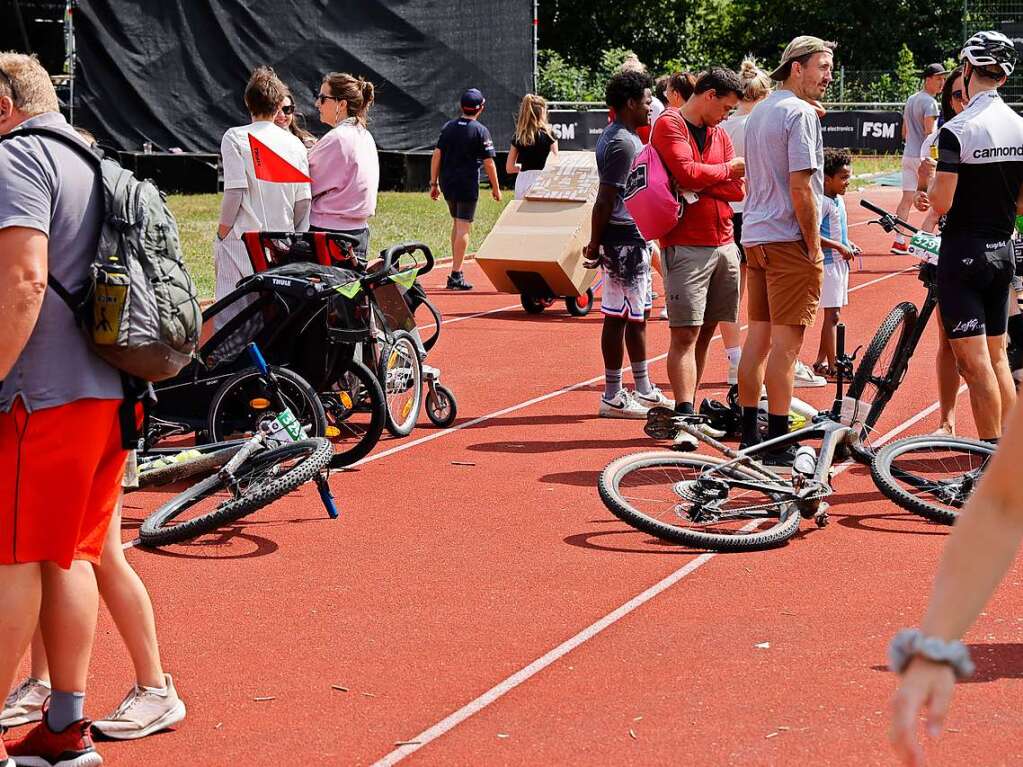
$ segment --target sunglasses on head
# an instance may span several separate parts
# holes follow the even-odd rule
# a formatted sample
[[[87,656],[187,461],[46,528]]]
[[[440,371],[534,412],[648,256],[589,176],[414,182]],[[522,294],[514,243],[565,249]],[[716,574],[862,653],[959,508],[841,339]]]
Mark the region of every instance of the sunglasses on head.
[[[282,113],[286,115],[292,115],[295,111],[295,105],[285,105],[281,107]]]

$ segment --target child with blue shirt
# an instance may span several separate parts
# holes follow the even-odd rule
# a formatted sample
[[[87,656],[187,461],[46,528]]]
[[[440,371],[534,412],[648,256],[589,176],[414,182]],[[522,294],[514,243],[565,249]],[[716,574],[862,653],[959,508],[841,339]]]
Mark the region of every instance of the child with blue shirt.
[[[822,205],[821,239],[824,256],[824,275],[820,306],[824,311],[824,319],[817,359],[813,367],[813,372],[831,379],[836,375],[836,346],[837,326],[840,321],[841,308],[848,303],[849,263],[859,249],[849,241],[846,209],[842,197],[846,193],[851,177],[851,158],[848,151],[826,148],[824,158],[824,195]]]

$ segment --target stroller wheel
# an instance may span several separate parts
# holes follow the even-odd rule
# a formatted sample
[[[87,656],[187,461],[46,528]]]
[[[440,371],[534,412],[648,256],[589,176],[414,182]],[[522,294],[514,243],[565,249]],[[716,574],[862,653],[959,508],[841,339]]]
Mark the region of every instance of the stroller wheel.
[[[407,331],[399,330],[392,335],[390,342],[385,344],[378,360],[378,378],[383,389],[386,405],[386,429],[396,437],[407,436],[414,428],[422,406],[423,394],[423,375],[418,349],[412,336]]]
[[[457,405],[453,393],[446,387],[437,383],[426,395],[426,406],[427,414],[432,423],[441,428],[447,428],[453,424],[457,415]]]
[[[340,468],[354,463],[367,455],[378,442],[383,430],[386,416],[386,405],[383,391],[377,378],[364,364],[354,359],[347,362],[337,378],[319,394],[325,410],[327,421],[326,435],[333,444],[335,452],[331,462],[331,468]]]
[[[569,313],[573,316],[579,317],[586,316],[592,308],[594,296],[592,288],[588,288],[585,293],[577,297],[566,297],[566,307]]]

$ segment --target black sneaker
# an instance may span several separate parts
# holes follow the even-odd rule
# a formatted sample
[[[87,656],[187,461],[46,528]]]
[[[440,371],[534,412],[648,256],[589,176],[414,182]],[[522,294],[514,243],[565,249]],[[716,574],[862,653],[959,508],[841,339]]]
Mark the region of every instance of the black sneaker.
[[[473,285],[465,281],[464,277],[461,272],[457,273],[453,273],[448,277],[447,284],[447,289],[467,291],[473,289]]]
[[[760,462],[767,466],[784,467],[792,467],[796,453],[801,445],[793,444],[783,448],[764,451],[759,457]]]

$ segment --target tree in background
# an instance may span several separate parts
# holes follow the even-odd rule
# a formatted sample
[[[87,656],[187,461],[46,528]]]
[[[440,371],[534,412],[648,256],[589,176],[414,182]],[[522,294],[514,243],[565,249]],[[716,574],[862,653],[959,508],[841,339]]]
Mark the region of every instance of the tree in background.
[[[873,70],[873,75],[859,92],[880,97],[869,100],[897,100],[916,74],[908,78],[907,64],[945,60],[958,52],[963,30],[962,0],[860,0],[851,4],[822,3],[813,6],[791,0],[632,0],[628,3],[594,3],[590,0],[542,0],[540,7],[540,45],[545,49],[542,61],[556,65],[551,73],[541,69],[541,93],[556,100],[589,100],[583,95],[601,97],[605,53],[628,48],[635,51],[655,75],[683,69],[697,70],[715,63],[736,67],[746,53],[752,53],[769,65],[777,61],[787,41],[799,34],[812,34],[839,42],[835,63],[851,71]],[[548,83],[559,87],[544,92]]]

